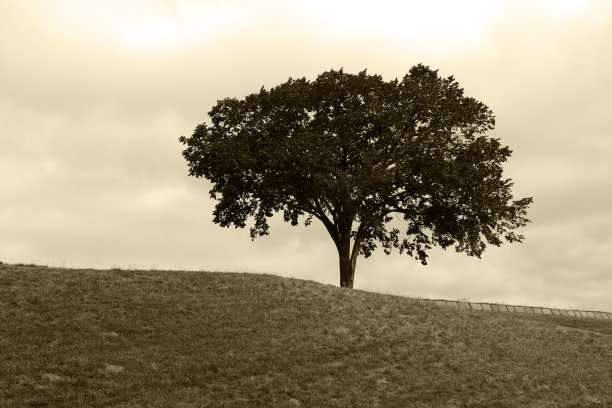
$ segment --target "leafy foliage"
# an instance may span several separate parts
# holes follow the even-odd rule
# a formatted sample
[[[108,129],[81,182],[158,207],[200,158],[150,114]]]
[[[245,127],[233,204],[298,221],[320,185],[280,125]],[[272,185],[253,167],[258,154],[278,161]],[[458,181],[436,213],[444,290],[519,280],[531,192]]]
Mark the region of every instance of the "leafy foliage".
[[[218,200],[213,221],[225,227],[232,225],[243,228],[251,216],[255,221],[250,230],[252,238],[269,233],[267,219],[277,212],[283,212],[285,220],[296,226],[301,216],[306,216],[306,226],[315,217],[324,224],[342,255],[354,244],[349,254],[353,269],[358,253],[368,257],[379,243],[387,254],[395,248],[412,256],[426,264],[427,253],[435,244],[444,248],[454,245],[457,251],[480,257],[487,244],[500,245],[503,240],[520,242],[524,237],[514,231],[527,223],[526,210],[532,199],[512,200],[511,180],[502,178],[502,166],[512,151],[485,134],[495,126],[494,114],[486,105],[466,96],[453,77],[443,78],[428,66],[416,65],[400,80],[385,82],[379,75],[368,75],[365,70],[356,75],[332,70],[319,75],[315,81],[292,79],[269,90],[263,89],[242,99],[230,98],[218,101],[209,113],[212,123],[198,125],[190,138],[181,137],[190,175],[209,179],[213,184],[210,196]],[[406,222],[403,233],[392,222],[395,218]]]

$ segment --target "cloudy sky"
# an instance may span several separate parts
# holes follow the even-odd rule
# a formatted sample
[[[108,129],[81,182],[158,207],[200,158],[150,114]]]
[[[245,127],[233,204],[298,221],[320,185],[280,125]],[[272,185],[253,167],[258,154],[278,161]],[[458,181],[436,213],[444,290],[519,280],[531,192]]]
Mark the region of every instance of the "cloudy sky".
[[[433,251],[427,267],[405,256],[376,253],[369,259],[358,259],[355,288],[413,296],[612,311],[612,50],[612,8],[606,0],[405,1],[264,0],[260,1],[168,0],[164,1],[4,0],[0,4],[0,262],[30,262],[54,266],[108,268],[112,267],[263,272],[339,284],[337,251],[322,225],[292,227],[274,219],[270,236],[251,241],[247,230],[223,229],[212,222],[213,201],[208,197],[209,183],[188,176],[178,136],[189,136],[219,98],[243,96],[299,76],[311,79],[332,68],[354,73],[365,69],[388,80],[403,76],[417,62],[439,70],[442,76],[454,75],[467,94],[487,104],[497,116],[497,128],[490,133],[514,150],[505,174],[514,180],[515,197],[534,196],[525,242],[488,249],[480,261],[452,251]]]

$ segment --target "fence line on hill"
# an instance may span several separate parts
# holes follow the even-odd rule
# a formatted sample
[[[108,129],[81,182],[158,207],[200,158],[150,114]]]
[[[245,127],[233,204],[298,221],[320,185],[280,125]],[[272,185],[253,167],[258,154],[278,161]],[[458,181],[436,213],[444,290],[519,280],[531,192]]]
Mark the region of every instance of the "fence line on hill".
[[[417,299],[420,301],[440,306],[451,307],[461,310],[471,310],[496,312],[517,313],[533,314],[552,315],[560,315],[579,318],[604,319],[612,320],[612,313],[600,311],[585,311],[573,309],[564,309],[544,307],[510,305],[494,303],[480,302],[456,301],[437,299]]]

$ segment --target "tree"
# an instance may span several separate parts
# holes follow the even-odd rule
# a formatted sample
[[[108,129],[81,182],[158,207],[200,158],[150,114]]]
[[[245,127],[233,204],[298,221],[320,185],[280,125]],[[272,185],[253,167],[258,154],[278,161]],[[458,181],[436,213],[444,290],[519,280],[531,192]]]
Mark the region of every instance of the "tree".
[[[368,75],[365,70],[357,75],[331,70],[320,75],[313,83],[305,79],[291,79],[269,90],[264,88],[242,99],[230,98],[219,100],[209,113],[212,124],[199,124],[190,138],[180,137],[191,176],[204,177],[212,182],[211,197],[218,201],[214,210],[214,222],[226,227],[244,228],[249,217],[255,218],[249,232],[252,239],[269,233],[268,218],[281,211],[294,227],[303,215],[307,227],[315,217],[324,224],[339,252],[340,286],[352,288],[357,255],[370,256],[379,243],[387,254],[395,248],[426,264],[429,250],[435,245],[446,248],[454,244],[456,251],[480,258],[487,244],[499,246],[503,240],[520,243],[525,238],[514,231],[528,223],[526,212],[532,197],[512,201],[512,179],[502,179],[502,164],[511,154],[511,150],[485,134],[494,128],[494,114],[485,104],[466,96],[452,76],[442,79],[435,70],[419,64],[400,80],[385,82],[379,75]],[[397,219],[405,228],[400,235]]]

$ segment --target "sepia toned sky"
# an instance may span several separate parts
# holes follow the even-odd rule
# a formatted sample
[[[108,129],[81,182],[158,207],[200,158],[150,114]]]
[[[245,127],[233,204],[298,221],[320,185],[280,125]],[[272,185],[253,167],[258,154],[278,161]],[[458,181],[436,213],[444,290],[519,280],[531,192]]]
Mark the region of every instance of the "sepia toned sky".
[[[525,242],[488,249],[480,260],[450,251],[434,250],[426,267],[405,255],[376,252],[371,258],[358,260],[354,286],[359,289],[412,296],[612,311],[612,49],[612,6],[605,0],[405,1],[264,0],[260,1],[168,0],[164,1],[10,0],[0,2],[0,261],[32,263],[69,267],[213,270],[272,273],[339,285],[337,251],[322,225],[290,227],[279,217],[272,221],[271,235],[251,242],[248,230],[224,229],[212,222],[213,201],[208,197],[209,183],[188,176],[178,136],[189,136],[219,98],[238,97],[279,84],[291,76],[312,79],[331,68],[356,73],[364,69],[387,80],[401,77],[420,62],[456,79],[469,95],[487,104],[496,115],[497,128],[489,134],[514,150],[504,173],[514,180],[515,197],[534,196]]]

